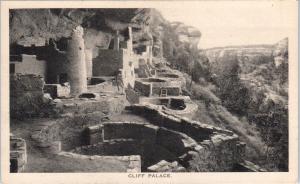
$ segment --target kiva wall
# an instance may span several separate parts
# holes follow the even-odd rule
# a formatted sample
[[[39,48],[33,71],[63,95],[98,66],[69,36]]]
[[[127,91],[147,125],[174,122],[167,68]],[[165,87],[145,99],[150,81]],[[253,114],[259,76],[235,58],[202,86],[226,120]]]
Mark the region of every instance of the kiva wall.
[[[242,162],[245,155],[245,144],[239,141],[238,136],[232,132],[221,128],[211,126],[174,115],[169,115],[163,111],[159,110],[153,106],[149,105],[133,105],[132,108],[133,112],[144,116],[152,123],[157,126],[166,128],[173,131],[164,133],[168,137],[163,137],[165,144],[164,146],[171,146],[167,149],[175,150],[179,149],[172,146],[172,140],[176,140],[173,136],[172,132],[177,131],[185,134],[196,141],[198,144],[191,149],[187,150],[187,154],[180,156],[180,163],[191,171],[220,171],[218,172],[230,171],[234,168],[235,164]],[[166,141],[165,138],[170,140],[170,144]]]

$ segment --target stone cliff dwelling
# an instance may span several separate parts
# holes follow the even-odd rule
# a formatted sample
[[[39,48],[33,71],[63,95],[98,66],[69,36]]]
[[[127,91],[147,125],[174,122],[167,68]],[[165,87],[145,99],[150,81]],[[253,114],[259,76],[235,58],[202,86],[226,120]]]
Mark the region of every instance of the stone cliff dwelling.
[[[10,67],[10,114],[11,118],[10,159],[11,172],[151,172],[184,172],[207,171],[264,171],[257,166],[245,161],[245,143],[241,142],[238,136],[231,131],[207,125],[198,121],[190,120],[199,107],[189,97],[181,95],[184,82],[179,73],[170,69],[155,68],[152,63],[153,57],[152,48],[157,49],[152,39],[141,54],[133,50],[132,27],[117,31],[111,40],[108,49],[98,49],[96,53],[94,48],[85,48],[84,31],[83,27],[77,26],[70,37],[57,40],[50,39],[45,43],[30,43],[11,46]]]
[[[110,48],[105,50],[103,49],[99,50],[98,56],[93,59],[93,68],[92,70],[93,76],[111,76],[122,75],[123,82],[124,88],[129,86],[134,87],[135,75],[135,69],[138,69],[139,67],[147,64],[148,66],[152,65],[152,45],[146,46],[146,50],[140,54],[134,53],[132,43],[132,30],[130,26],[125,37],[122,42],[118,31],[115,35],[113,41],[111,41]]]

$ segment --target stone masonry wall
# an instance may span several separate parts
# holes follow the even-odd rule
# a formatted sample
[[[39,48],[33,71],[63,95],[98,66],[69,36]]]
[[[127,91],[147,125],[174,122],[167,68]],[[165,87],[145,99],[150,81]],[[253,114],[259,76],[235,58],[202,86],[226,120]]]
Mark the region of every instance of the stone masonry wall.
[[[145,124],[141,123],[121,122],[115,122],[113,123],[105,123],[103,129],[104,134],[103,137],[104,140],[115,139],[135,139],[139,140],[143,142],[147,142],[151,144],[155,143],[156,132],[158,128],[158,127]]]
[[[131,139],[116,139],[118,140],[113,140],[97,143],[98,144],[89,145],[78,147],[70,151],[76,153],[86,155],[116,155],[120,156],[131,155],[139,155],[143,154],[143,148],[142,143],[137,140]]]
[[[169,159],[174,160],[183,154],[188,150],[192,150],[192,147],[196,147],[196,142],[183,133],[166,129],[167,128],[159,127],[150,124],[135,122],[108,122],[94,126],[91,126],[86,129],[86,136],[88,141],[88,145],[75,148],[71,152],[90,155],[128,155],[137,154],[142,156],[142,161],[144,168],[155,163],[161,159]]]
[[[30,55],[22,54],[22,62],[15,62],[15,73],[26,74],[33,74],[43,76],[41,77],[46,78],[46,73],[47,75],[46,68],[46,61],[42,60],[37,60],[36,56],[34,55]]]
[[[191,137],[184,133],[173,130],[169,128],[159,127],[142,123],[130,122],[109,122],[96,126],[88,127],[90,140],[89,145],[75,149],[74,152],[84,154],[131,154],[138,154],[142,155],[142,158],[152,158],[146,153],[150,153],[154,147],[153,145],[159,145],[177,157],[177,161],[189,171],[231,171],[237,163],[241,161],[244,155],[245,148],[245,144],[238,141],[238,137],[230,132],[224,131],[224,132],[220,129],[215,129],[218,133],[214,132],[211,136],[201,141],[197,141]],[[202,134],[205,128],[203,127],[202,133],[198,128],[198,134]],[[192,123],[185,119],[185,123]],[[177,125],[183,122],[176,121]],[[174,125],[172,129],[176,129]],[[209,126],[207,129],[211,130]],[[175,119],[169,121],[175,121]]]
[[[139,98],[140,94],[138,92],[131,88],[127,88],[126,90],[125,88],[126,98],[127,99],[129,103],[134,104],[139,103]]]
[[[153,85],[152,90],[152,96],[159,96],[161,95],[161,91],[162,89],[167,90],[167,96],[179,96],[181,94],[181,90],[180,87],[154,87]]]
[[[27,153],[26,144],[25,140],[20,138],[16,138],[15,136],[11,135],[10,138],[10,172],[14,173],[18,172],[22,172],[25,168],[25,166],[27,162]]]
[[[44,98],[43,88],[44,84],[44,81],[42,77],[34,75],[22,75],[16,74],[18,75],[10,75],[10,118],[23,118],[30,117],[39,116],[41,112],[46,111],[50,111],[49,99]]]
[[[117,98],[109,98],[103,101],[84,101],[80,104],[73,103],[71,104],[63,104],[63,111],[60,118],[47,121],[46,123],[41,123],[40,128],[33,132],[31,137],[34,139],[38,146],[43,147],[49,147],[53,142],[57,141],[61,141],[61,146],[63,150],[67,150],[77,146],[85,145],[89,142],[89,138],[85,135],[87,135],[86,128],[100,123],[109,116],[120,113],[124,108],[124,103],[125,97],[124,95]]]
[[[92,69],[93,76],[116,76],[116,75],[121,67],[122,67],[122,63],[121,63],[123,55],[123,52],[120,50],[99,50],[99,53],[97,57],[93,59],[93,71]]]
[[[146,84],[142,82],[139,81],[135,81],[134,89],[139,92],[140,92],[141,95],[146,96],[150,96],[152,92],[151,91],[151,84]]]
[[[64,103],[63,106],[62,113],[77,114],[83,114],[97,112],[101,112],[107,115],[108,116],[120,113],[124,108],[126,99],[125,95],[121,95],[117,96],[117,95],[114,97],[108,97],[108,99],[101,100],[97,101],[93,100],[89,100],[76,102]]]
[[[91,113],[83,115],[78,115],[67,117],[56,119],[51,120],[53,121],[48,121],[40,124],[39,129],[37,129],[32,133],[31,137],[34,141],[36,146],[42,148],[48,152],[49,152],[49,149],[55,142],[60,141],[62,150],[68,150],[73,148],[77,146],[81,146],[87,144],[87,139],[85,139],[86,135],[84,131],[87,127],[98,124],[102,121],[100,120],[106,116],[102,113],[99,112],[95,113]]]
[[[45,93],[49,93],[52,98],[69,97],[70,93],[70,87],[68,86],[63,86],[59,84],[45,84],[43,89]]]
[[[165,148],[171,152],[175,155],[179,157],[187,152],[187,150],[192,150],[197,144],[196,142],[185,134],[165,128],[159,128],[157,134],[156,140],[156,144],[157,144]]]
[[[148,119],[154,124],[161,127],[165,127],[176,131],[182,132],[192,137],[196,140],[198,141],[202,141],[205,139],[207,139],[215,132],[221,131],[222,129],[204,124],[202,124],[196,121],[192,121],[186,118],[180,117],[173,115],[169,114],[165,111],[154,105],[149,104],[147,105],[138,105],[136,104],[131,106],[134,113],[140,114],[147,118]],[[225,132],[223,133],[233,134],[232,132],[227,130],[222,130]]]

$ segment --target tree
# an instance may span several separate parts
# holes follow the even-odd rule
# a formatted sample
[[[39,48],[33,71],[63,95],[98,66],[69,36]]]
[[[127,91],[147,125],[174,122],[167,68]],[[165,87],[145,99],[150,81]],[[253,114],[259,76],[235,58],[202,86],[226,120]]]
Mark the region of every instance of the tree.
[[[214,82],[218,87],[218,95],[221,99],[224,106],[225,106],[231,111],[236,113],[240,115],[246,115],[248,106],[250,102],[250,97],[248,89],[247,89],[241,81],[239,75],[241,71],[241,70],[237,57],[233,56],[232,57],[228,57],[226,58],[226,62],[220,61],[223,64],[219,65],[217,77],[216,77]]]

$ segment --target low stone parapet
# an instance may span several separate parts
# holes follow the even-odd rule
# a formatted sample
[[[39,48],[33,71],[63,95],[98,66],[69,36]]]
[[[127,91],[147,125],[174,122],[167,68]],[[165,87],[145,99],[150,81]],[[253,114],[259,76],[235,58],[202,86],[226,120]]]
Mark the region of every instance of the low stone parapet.
[[[179,156],[185,153],[189,150],[192,150],[198,144],[193,139],[184,134],[180,132],[174,131],[164,128],[159,128],[157,135],[157,137],[156,144],[160,145],[165,148],[171,152],[175,155]]]
[[[91,145],[103,141],[103,125],[101,124],[99,125],[98,125],[87,127],[85,131],[84,132],[84,133],[86,137],[87,144]]]
[[[63,111],[62,113],[83,114],[98,112],[100,112],[104,113],[108,115],[112,115],[120,113],[124,110],[126,102],[126,96],[124,95],[112,95],[102,96],[96,95],[99,97],[88,99],[89,98],[73,99],[62,99]]]
[[[43,89],[45,93],[49,93],[50,94],[52,98],[62,98],[69,97],[70,95],[70,86],[63,86],[60,84],[45,84]]]

